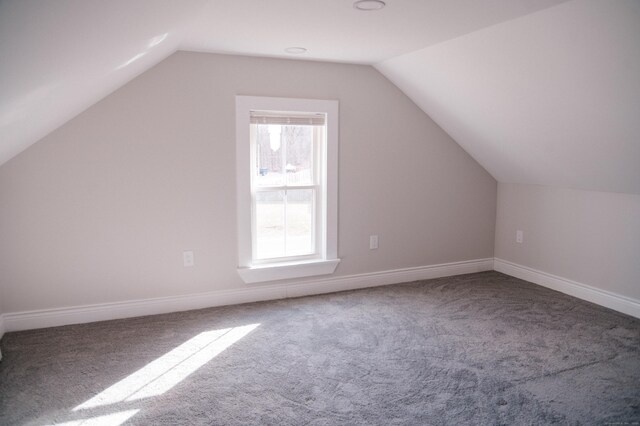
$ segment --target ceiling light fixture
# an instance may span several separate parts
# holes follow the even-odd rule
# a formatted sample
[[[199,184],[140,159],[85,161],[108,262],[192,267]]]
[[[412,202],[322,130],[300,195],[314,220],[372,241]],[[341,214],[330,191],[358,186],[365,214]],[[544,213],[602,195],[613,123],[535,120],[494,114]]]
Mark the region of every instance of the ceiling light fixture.
[[[307,49],[303,47],[289,47],[285,49],[284,49],[286,53],[293,54],[302,54],[307,52]]]
[[[362,11],[374,11],[379,10],[385,7],[386,3],[380,0],[360,0],[353,3],[354,7],[355,8]]]

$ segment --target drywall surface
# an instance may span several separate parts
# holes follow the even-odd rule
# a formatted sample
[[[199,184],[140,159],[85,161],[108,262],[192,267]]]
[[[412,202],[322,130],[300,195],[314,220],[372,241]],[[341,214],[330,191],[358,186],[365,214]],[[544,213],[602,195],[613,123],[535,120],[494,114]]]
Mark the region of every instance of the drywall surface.
[[[640,299],[640,195],[585,191],[533,185],[507,184],[499,183],[498,191],[495,257],[637,300]],[[523,243],[516,243],[516,230],[523,230]]]
[[[599,0],[574,0],[380,63],[376,67],[406,93],[430,116],[500,182],[547,185],[591,190],[640,194],[640,55],[640,0],[603,1]]]
[[[0,268],[3,272],[4,313],[167,296],[246,287],[237,274],[235,158],[235,95],[247,95],[331,99],[340,100],[339,201],[339,256],[342,260],[335,275],[345,275],[493,257],[497,182],[397,88],[372,67],[300,61],[178,52],[152,68],[0,167]],[[182,266],[182,251],[194,250],[196,266],[188,268]],[[380,249],[370,251],[368,245],[370,234],[379,235]]]
[[[204,0],[182,0],[178,2],[147,0],[111,0],[107,2],[100,0],[58,0],[54,1],[22,0],[0,2],[0,101],[0,164],[5,162],[100,99],[175,52],[186,30],[185,26],[202,10]]]
[[[525,1],[491,0],[470,0],[404,1],[401,7],[390,7],[378,13],[363,13],[355,9],[350,1],[317,1],[279,0],[275,3],[262,0],[134,0],[5,0],[0,2],[0,121],[0,165],[99,100],[179,49],[212,52],[233,52],[246,55],[286,57],[284,49],[294,41],[304,42],[309,51],[299,59],[371,63],[448,39],[562,2],[567,0],[529,0]]]

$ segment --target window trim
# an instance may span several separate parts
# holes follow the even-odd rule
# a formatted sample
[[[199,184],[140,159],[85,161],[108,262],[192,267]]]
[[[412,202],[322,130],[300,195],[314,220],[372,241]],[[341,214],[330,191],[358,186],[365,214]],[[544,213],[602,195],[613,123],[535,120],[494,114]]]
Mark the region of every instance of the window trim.
[[[339,126],[338,122],[339,104],[337,100],[329,100],[243,96],[237,95],[236,100],[236,164],[237,210],[238,260],[238,273],[246,283],[250,283],[328,274],[333,273],[341,260],[337,257],[338,215],[338,142]],[[322,155],[326,170],[322,175],[322,200],[326,208],[322,219],[324,231],[319,256],[305,259],[267,262],[253,260],[251,180],[250,111],[318,112],[326,114],[326,145]]]

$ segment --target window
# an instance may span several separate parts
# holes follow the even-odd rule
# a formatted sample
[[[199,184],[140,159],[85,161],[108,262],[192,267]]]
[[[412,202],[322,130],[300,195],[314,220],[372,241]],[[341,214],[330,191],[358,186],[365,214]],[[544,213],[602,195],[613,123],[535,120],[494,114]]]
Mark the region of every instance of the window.
[[[236,111],[239,265],[238,272],[244,281],[250,283],[333,273],[339,262],[337,255],[337,169],[338,137],[338,101],[236,96]]]

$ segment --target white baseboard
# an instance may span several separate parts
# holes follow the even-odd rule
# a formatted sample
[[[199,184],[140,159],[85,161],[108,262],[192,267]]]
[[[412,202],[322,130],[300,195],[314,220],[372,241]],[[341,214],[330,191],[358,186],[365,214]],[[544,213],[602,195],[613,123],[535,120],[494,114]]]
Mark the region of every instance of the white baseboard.
[[[494,270],[518,278],[573,296],[632,316],[640,319],[640,301],[638,300],[600,289],[581,283],[501,259],[495,257],[494,262]]]
[[[0,316],[0,342],[5,332],[4,320],[4,317],[1,313]],[[0,361],[2,360],[2,356],[1,347],[0,348]]]
[[[333,277],[291,284],[259,285],[239,289],[214,291],[203,293],[139,300],[42,310],[7,313],[3,315],[5,329],[7,332],[99,321],[175,312],[219,306],[335,292],[391,284],[492,270],[494,261],[490,258],[376,272],[338,277]]]

